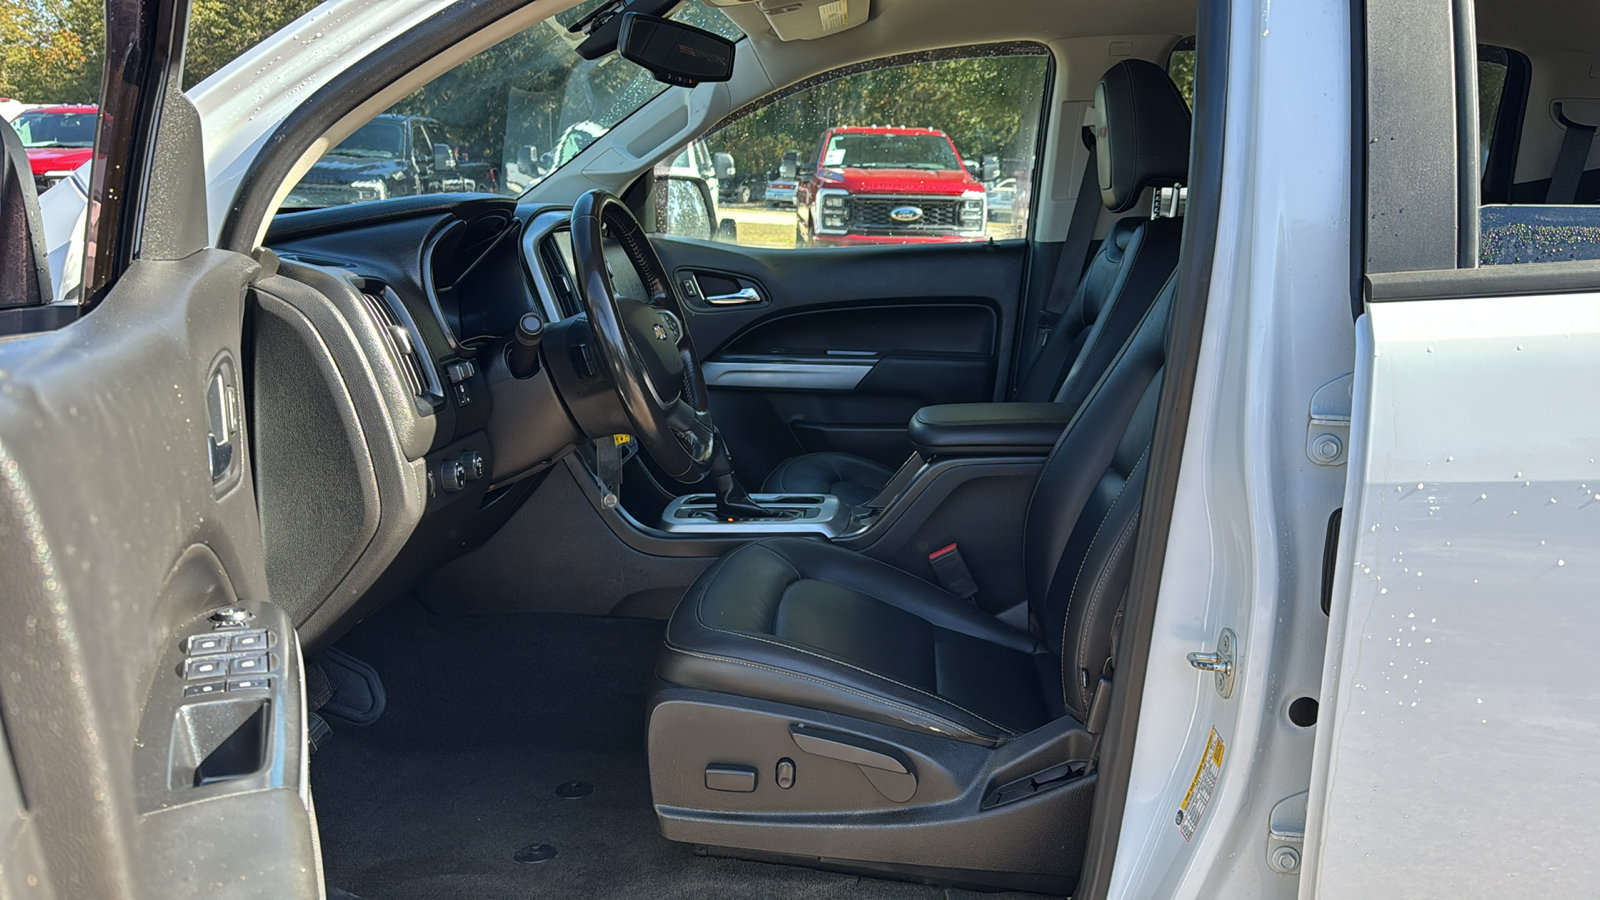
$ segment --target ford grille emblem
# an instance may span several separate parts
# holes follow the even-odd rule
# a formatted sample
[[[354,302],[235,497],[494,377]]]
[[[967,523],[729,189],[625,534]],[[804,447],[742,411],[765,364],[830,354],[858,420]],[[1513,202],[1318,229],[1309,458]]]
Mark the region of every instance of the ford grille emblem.
[[[890,210],[889,214],[890,218],[896,222],[903,223],[912,223],[921,220],[923,216],[923,212],[919,207],[913,206],[902,206]]]

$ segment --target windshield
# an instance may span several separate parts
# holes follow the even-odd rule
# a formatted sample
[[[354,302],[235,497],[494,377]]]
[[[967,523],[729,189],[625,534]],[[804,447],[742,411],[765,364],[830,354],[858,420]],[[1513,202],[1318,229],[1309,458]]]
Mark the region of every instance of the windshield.
[[[12,123],[26,148],[68,147],[77,148],[89,148],[93,146],[95,134],[96,114],[92,112],[42,112],[32,111],[22,113]]]
[[[368,159],[399,159],[403,152],[404,140],[403,126],[393,119],[380,118],[364,126],[336,147],[329,155]]]
[[[875,134],[849,133],[834,135],[829,141],[823,163],[826,167],[895,168],[938,170],[961,169],[949,140],[942,135],[928,134]]]

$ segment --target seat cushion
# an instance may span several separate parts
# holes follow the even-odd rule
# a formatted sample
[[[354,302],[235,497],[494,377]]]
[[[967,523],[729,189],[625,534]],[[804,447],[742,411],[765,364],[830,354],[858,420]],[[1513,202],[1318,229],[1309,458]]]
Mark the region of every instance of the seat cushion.
[[[768,476],[763,485],[763,490],[770,493],[833,494],[848,506],[862,505],[874,497],[887,485],[895,470],[875,462],[843,452],[816,452],[802,455],[785,460]]]
[[[693,584],[669,622],[659,676],[670,684],[775,701],[936,733],[975,743],[995,746],[1050,719],[1042,688],[1041,661],[1053,667],[1053,658],[1041,656],[1035,639],[937,587],[869,557],[819,541],[776,538],[744,546],[720,559]]]

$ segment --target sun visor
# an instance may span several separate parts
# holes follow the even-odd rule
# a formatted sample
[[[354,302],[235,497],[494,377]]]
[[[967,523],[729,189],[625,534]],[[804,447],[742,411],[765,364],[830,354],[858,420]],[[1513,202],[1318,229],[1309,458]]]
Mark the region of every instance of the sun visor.
[[[767,20],[774,34],[782,41],[811,40],[828,36],[859,25],[867,20],[870,14],[870,0],[706,0],[710,5],[722,7],[739,7],[754,6],[760,10]]]

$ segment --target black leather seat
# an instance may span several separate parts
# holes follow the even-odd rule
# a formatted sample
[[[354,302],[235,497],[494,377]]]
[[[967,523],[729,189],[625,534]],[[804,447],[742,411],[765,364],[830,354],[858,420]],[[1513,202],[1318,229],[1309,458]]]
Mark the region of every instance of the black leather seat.
[[[1031,631],[1018,630],[927,582],[859,553],[818,541],[773,538],[732,551],[708,569],[689,590],[669,622],[658,674],[666,684],[781,703],[990,746],[1000,745],[1064,715],[1082,722],[1111,647],[1111,632],[1128,578],[1165,351],[1165,321],[1174,282],[1170,282],[1046,461],[1026,514],[1024,558]]]
[[[1073,297],[1046,343],[1017,383],[1013,401],[1079,403],[1139,321],[1176,265],[1182,220],[1133,218],[1117,221],[1080,279]],[[1164,70],[1142,59],[1119,62],[1103,76],[1096,98],[1101,121],[1096,131],[1103,205],[1119,214],[1133,208],[1147,186],[1168,186],[1186,181],[1190,123],[1188,107]],[[783,461],[764,479],[763,490],[776,493],[832,493],[848,505],[860,505],[874,498],[894,476],[893,468],[849,453],[829,451],[803,454]]]

